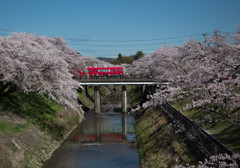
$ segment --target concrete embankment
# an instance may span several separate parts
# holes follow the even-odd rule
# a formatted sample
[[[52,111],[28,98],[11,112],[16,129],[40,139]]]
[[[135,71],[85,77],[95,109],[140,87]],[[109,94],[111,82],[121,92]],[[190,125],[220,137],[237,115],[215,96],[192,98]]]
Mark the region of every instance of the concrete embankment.
[[[169,129],[169,125],[170,123],[167,116],[163,112],[160,108],[154,107],[150,107],[144,110],[137,111],[135,117],[136,121],[135,128],[138,147],[140,159],[140,163],[142,168],[158,168],[166,166],[167,167],[173,167],[176,165],[182,165],[189,164],[193,165],[197,162],[195,157],[191,150],[189,150],[183,138],[172,129]],[[146,98],[149,93],[148,87],[137,87],[132,89],[130,93],[131,103],[133,107],[135,107],[140,104],[148,100]]]
[[[50,158],[52,154],[62,143],[66,139],[70,133],[83,119],[83,114],[80,114],[62,106],[50,100],[46,97],[32,93],[28,94],[16,91],[4,98],[0,101],[0,168],[28,168],[32,167],[36,168],[41,167],[46,159]]]
[[[68,111],[69,112],[58,112],[68,119],[62,119],[62,124],[68,126],[61,129],[64,129],[63,138],[56,138],[47,132],[43,130],[38,126],[21,117],[20,116],[10,112],[5,112],[1,111],[0,120],[0,167],[12,168],[19,167],[17,168],[25,167],[23,168],[32,167],[41,167],[44,161],[51,157],[52,153],[58,148],[69,134],[77,125],[82,120],[83,116],[79,117],[78,122],[73,122],[70,120],[78,116],[77,115]]]

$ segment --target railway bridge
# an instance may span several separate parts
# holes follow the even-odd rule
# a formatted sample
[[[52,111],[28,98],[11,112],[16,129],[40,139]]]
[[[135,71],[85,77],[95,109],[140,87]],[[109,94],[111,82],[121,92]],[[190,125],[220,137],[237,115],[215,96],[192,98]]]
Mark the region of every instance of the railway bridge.
[[[153,78],[114,78],[116,79],[110,78],[84,78],[80,79],[76,79],[81,85],[90,86],[88,85],[94,86],[94,110],[96,114],[101,113],[100,99],[100,95],[99,90],[100,90],[100,86],[105,85],[118,85],[122,86],[122,113],[126,113],[127,111],[127,96],[126,85],[147,85],[155,87],[160,84],[160,83],[156,81],[155,82]]]

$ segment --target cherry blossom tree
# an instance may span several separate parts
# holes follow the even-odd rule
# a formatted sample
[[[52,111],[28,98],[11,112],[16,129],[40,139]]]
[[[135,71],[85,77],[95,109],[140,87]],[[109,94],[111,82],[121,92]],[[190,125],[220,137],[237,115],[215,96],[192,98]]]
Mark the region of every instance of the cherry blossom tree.
[[[172,48],[168,46],[165,46],[161,47],[156,51],[152,54],[146,55],[140,59],[134,62],[133,62],[132,66],[127,70],[131,73],[142,74],[150,74],[160,81],[171,81],[175,80],[176,76],[178,76],[183,73],[184,73],[184,69],[180,66],[178,64],[175,60],[177,56],[178,52],[177,48],[175,47]]]
[[[187,60],[191,60],[193,69],[189,71],[190,68],[188,68],[188,73],[185,77],[185,84],[188,88],[188,94],[192,99],[192,107],[200,107],[219,114],[223,115],[227,118],[231,120],[232,122],[240,124],[239,117],[235,118],[229,117],[228,111],[240,106],[239,102],[240,98],[239,89],[240,89],[239,82],[239,72],[237,72],[238,67],[240,64],[239,54],[236,49],[240,46],[228,41],[228,37],[221,35],[222,32],[216,31],[212,37],[207,37],[205,42],[197,44],[194,48],[192,42],[189,43],[192,45],[186,44],[180,48],[181,51],[184,50],[184,54],[179,55],[184,55],[183,62]],[[194,53],[192,50],[194,49]]]
[[[78,58],[81,63],[81,65],[80,63],[81,67],[91,66],[90,67],[96,66],[100,67],[109,66],[113,66],[113,65],[107,62],[99,60],[99,59],[89,56],[82,56]]]
[[[240,85],[239,87],[240,79],[240,59],[239,55],[240,47],[240,38],[239,31],[234,34],[230,34],[230,36],[224,35],[219,31],[217,29],[212,36],[208,35],[205,35],[205,40],[201,42],[191,39],[181,46],[167,47],[165,46],[160,48],[152,54],[146,56],[134,62],[130,71],[134,72],[143,73],[151,72],[159,82],[169,81],[172,84],[164,86],[151,96],[152,99],[144,105],[146,107],[152,105],[156,105],[164,103],[167,101],[172,101],[178,99],[187,99],[189,104],[184,109],[196,107],[206,109],[224,116],[228,120],[236,124],[240,124],[240,117],[237,112],[233,115],[229,115],[229,111],[240,107]]]
[[[77,58],[78,54],[73,50],[67,47],[65,41],[60,37],[53,38],[31,34],[21,33],[14,33],[7,37],[0,37],[0,84],[1,90],[0,88],[1,99],[6,93],[6,87],[10,92],[11,88],[23,90],[25,92],[35,92],[39,94],[47,94],[52,99],[60,103],[68,106],[77,111],[81,109],[77,102],[77,94],[75,88],[80,87],[77,81],[72,79],[72,74],[70,73],[68,68],[76,64],[80,64]]]

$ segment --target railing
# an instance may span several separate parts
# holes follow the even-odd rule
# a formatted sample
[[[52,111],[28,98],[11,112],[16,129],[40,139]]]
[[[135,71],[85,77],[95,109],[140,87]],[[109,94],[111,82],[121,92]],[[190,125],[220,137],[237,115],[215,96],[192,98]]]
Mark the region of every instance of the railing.
[[[103,78],[97,77],[94,77],[90,78],[77,78],[75,79],[81,82],[153,82],[154,80],[150,78]]]
[[[146,80],[146,78],[150,79],[154,79],[154,77],[150,75],[144,74],[140,75],[123,75],[117,76],[119,75],[109,76],[105,75],[101,76],[94,76],[80,75],[76,75],[72,78],[81,79],[132,79],[132,78],[136,79],[140,79],[145,78]]]
[[[198,152],[199,156],[199,158],[203,159],[207,156],[216,155],[221,153],[225,154],[226,153],[231,156],[234,153],[226,147],[216,139],[201,128],[174,108],[170,105],[167,103],[161,106],[164,111],[171,119],[172,120],[176,120],[180,121],[183,125],[185,129],[184,134],[186,134],[190,143],[189,143],[192,149],[193,147],[193,150]]]

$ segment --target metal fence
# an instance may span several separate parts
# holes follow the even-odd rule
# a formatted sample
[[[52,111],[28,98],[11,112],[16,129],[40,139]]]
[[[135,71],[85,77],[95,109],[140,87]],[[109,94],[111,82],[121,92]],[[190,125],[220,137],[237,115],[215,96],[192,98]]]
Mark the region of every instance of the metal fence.
[[[210,135],[200,127],[198,126],[193,122],[167,103],[161,106],[161,107],[165,113],[169,116],[171,120],[175,120],[180,121],[183,125],[185,129],[185,131],[181,133],[185,135],[186,135],[188,144],[193,151],[195,151],[199,159],[203,160],[203,159],[212,155],[216,155],[221,153],[225,154],[226,153],[231,156],[232,156],[233,152],[230,150],[216,139],[212,136]]]

